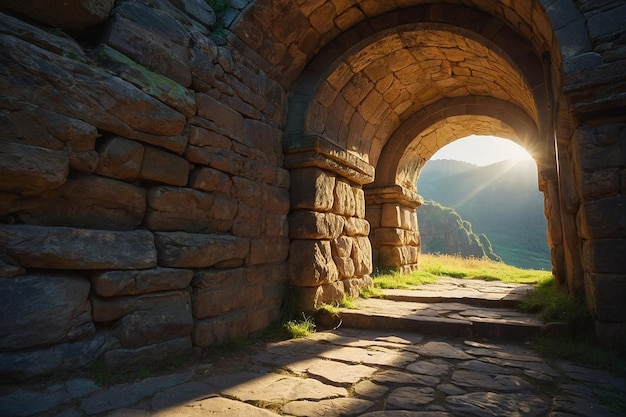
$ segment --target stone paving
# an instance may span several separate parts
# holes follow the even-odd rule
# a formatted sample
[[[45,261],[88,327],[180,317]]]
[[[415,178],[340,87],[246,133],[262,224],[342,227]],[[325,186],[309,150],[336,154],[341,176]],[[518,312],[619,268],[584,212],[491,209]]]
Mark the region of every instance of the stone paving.
[[[344,323],[340,328],[315,333],[305,338],[256,345],[252,348],[220,359],[202,360],[173,374],[157,376],[102,388],[91,379],[77,376],[67,379],[56,378],[22,387],[0,386],[0,415],[4,417],[19,416],[63,417],[232,416],[268,417],[277,415],[323,417],[355,416],[368,417],[523,416],[571,417],[576,416],[622,416],[624,410],[618,410],[614,404],[623,404],[626,394],[626,378],[617,378],[606,372],[563,361],[546,362],[522,341],[446,336],[396,330],[379,330],[347,328]],[[365,300],[363,305],[381,300]],[[468,310],[471,305],[458,303]],[[431,309],[441,304],[433,301]],[[490,288],[504,288],[498,284]],[[492,293],[485,298],[496,298]]]

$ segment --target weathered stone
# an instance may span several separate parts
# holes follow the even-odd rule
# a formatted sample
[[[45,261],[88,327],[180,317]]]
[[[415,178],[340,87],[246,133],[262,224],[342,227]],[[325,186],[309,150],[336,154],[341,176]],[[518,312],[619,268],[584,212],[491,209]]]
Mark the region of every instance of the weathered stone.
[[[319,211],[329,211],[333,208],[334,198],[333,191],[335,187],[335,178],[332,174],[317,168],[306,168],[302,169],[295,169],[290,172],[292,188],[291,191],[291,207],[293,210],[298,209],[305,209]]]
[[[418,353],[423,356],[444,358],[453,359],[473,359],[472,356],[462,351],[461,349],[454,347],[447,343],[443,342],[428,342],[419,348]]]
[[[354,195],[355,205],[355,216],[362,219],[366,217],[366,212],[365,195],[363,189],[354,187],[352,189]]]
[[[99,159],[95,172],[102,175],[123,180],[132,180],[138,177],[142,165],[144,149],[142,145],[133,141],[119,137],[111,137],[99,143],[98,150]]]
[[[25,14],[34,19],[52,26],[68,29],[78,29],[94,25],[103,21],[107,18],[114,4],[114,0],[67,2],[54,0],[43,2],[30,0],[26,1],[14,0],[7,0],[4,5],[20,13]]]
[[[391,409],[414,410],[421,410],[426,405],[436,400],[434,388],[428,387],[400,387],[393,391],[387,398],[387,406]]]
[[[370,226],[367,220],[354,217],[350,217],[345,219],[345,231],[348,236],[368,236],[370,231]]]
[[[626,217],[624,214],[626,211],[626,196],[616,196],[618,197],[606,198],[594,201],[590,201],[582,204],[581,209],[580,233],[582,238],[587,239],[597,239],[621,237],[626,235]]]
[[[242,280],[233,280],[218,287],[206,288],[195,288],[192,293],[192,306],[194,318],[201,319],[215,316],[232,311],[239,310],[243,310],[248,306],[261,304],[263,297],[263,287],[258,283],[251,282],[245,278]]]
[[[519,414],[520,410],[524,410],[524,416],[532,417],[542,415],[551,407],[541,398],[533,394],[518,393],[504,394],[489,392],[477,392],[455,396],[450,396],[446,398],[446,406],[454,413],[462,415],[486,416]]]
[[[211,346],[220,345],[235,338],[246,337],[250,331],[250,317],[244,313],[239,311],[225,314],[215,317],[199,320],[194,320],[193,337],[194,344],[203,348],[207,348]]]
[[[116,14],[110,21],[104,42],[142,65],[167,77],[186,87],[191,86],[191,71],[189,65],[190,58],[188,49],[170,40],[160,36],[156,33],[120,15]],[[149,7],[143,7],[144,13],[152,14]]]
[[[182,232],[156,232],[155,237],[159,265],[164,266],[186,268],[199,268],[217,265],[228,266],[240,266],[249,253],[249,241],[235,236],[211,234],[194,234]]]
[[[308,378],[304,379],[296,377],[272,373],[272,374],[263,375],[256,379],[225,389],[221,394],[243,401],[264,401],[268,402],[279,401],[290,401],[304,399],[320,399],[342,397],[347,397],[347,392],[345,388],[336,387],[324,384],[317,380]]]
[[[320,377],[335,384],[345,385],[346,384],[354,384],[363,379],[370,377],[376,370],[376,368],[358,364],[354,365],[350,365],[334,361],[316,361],[315,364],[307,369],[307,373],[311,375]]]
[[[53,111],[62,107],[66,115],[86,122],[101,129],[126,137],[157,145],[181,153],[186,143],[176,136],[182,134],[186,121],[184,116],[141,91],[132,85],[106,71],[98,69],[72,59],[51,53],[9,36],[0,35],[0,43],[4,45],[3,51],[2,68],[3,73],[12,74],[22,74],[29,79],[29,85],[24,85],[22,79],[7,77],[0,78],[0,85],[7,95]],[[36,87],[47,93],[33,96],[32,89]],[[144,114],[150,114],[151,118],[146,118]]]
[[[288,238],[284,237],[278,237],[270,238],[263,237],[250,240],[250,253],[246,263],[252,265],[275,264],[283,262],[287,259],[290,243]]]
[[[54,150],[61,150],[65,147],[68,152],[80,153],[93,150],[95,142],[99,135],[95,127],[82,121],[12,98],[4,96],[0,98],[0,122],[3,129],[3,137],[11,141],[20,143],[24,145],[36,146]],[[46,32],[46,37],[51,35]]]
[[[24,225],[0,225],[0,246],[4,248],[4,255],[16,263],[25,267],[60,269],[146,269],[156,266],[156,252],[152,234],[142,230],[124,232],[68,228],[66,227],[48,227]]]
[[[374,237],[376,245],[383,245],[400,246],[405,244],[405,233],[404,229],[394,228],[377,228],[374,233]]]
[[[345,221],[344,217],[331,213],[321,213],[316,211],[302,210],[296,210],[289,214],[289,231],[291,239],[336,239],[343,230]]]
[[[301,311],[311,315],[325,304],[336,304],[345,298],[345,290],[342,280],[316,286],[304,287],[296,287],[296,311]]]
[[[187,336],[191,336],[193,325],[189,295],[183,293],[174,297],[169,298],[167,304],[161,304],[152,309],[146,310],[135,310],[125,315],[112,326],[112,334],[118,338],[123,348],[133,348]]]
[[[241,141],[243,134],[244,119],[239,113],[219,101],[208,95],[200,93],[196,95],[198,110],[198,115],[208,120],[212,121],[226,132],[233,139]]]
[[[275,413],[264,409],[253,406],[244,402],[234,400],[221,397],[212,397],[180,405],[179,403],[175,406],[159,411],[159,416],[166,417],[174,417],[182,415],[190,417],[199,417],[206,416],[208,412],[211,416],[219,417],[241,416],[252,417],[277,417]],[[118,416],[107,416],[110,417],[122,417],[122,415]],[[129,415],[125,412],[123,415]]]
[[[355,276],[359,277],[368,275],[373,271],[372,258],[372,251],[371,244],[368,237],[358,236],[352,239],[354,239],[352,255],[351,255],[355,268]]]
[[[291,284],[297,286],[317,286],[323,284],[334,282],[338,279],[338,272],[333,260],[330,241],[322,240],[293,240],[290,245],[289,258],[289,275]]]
[[[210,192],[214,191],[229,195],[231,190],[232,182],[229,175],[214,169],[206,167],[198,167],[191,172],[189,178],[189,186],[203,191]]]
[[[434,359],[432,360],[420,360],[410,365],[406,369],[407,371],[420,374],[431,375],[439,375],[443,376],[448,374],[452,368],[451,364],[441,359]]]
[[[604,322],[626,322],[626,312],[623,311],[622,305],[626,292],[626,277],[622,274],[602,274],[586,273],[585,278],[586,288],[590,295],[591,306],[597,320]]]
[[[147,93],[183,114],[187,117],[193,116],[196,111],[196,105],[194,93],[190,90],[186,88],[166,77],[148,70],[148,69],[106,45],[100,45],[93,53],[97,61],[106,68],[112,71],[125,80],[140,88],[143,92]]]
[[[104,297],[108,297],[143,294],[152,292],[173,290],[186,288],[189,284],[193,276],[193,272],[189,270],[156,267],[158,268],[139,271],[107,271],[98,273],[92,276],[90,280],[93,288],[97,295]]]
[[[95,322],[111,322],[119,319],[130,313],[137,311],[147,311],[151,310],[156,311],[167,308],[170,303],[182,305],[187,304],[189,299],[189,294],[185,291],[166,291],[158,292],[136,296],[127,296],[103,298],[97,297],[93,297],[91,301],[92,305],[92,317]]]
[[[356,212],[356,207],[355,196],[351,186],[346,181],[337,180],[334,191],[334,202],[333,211],[334,213],[350,217],[354,216]]]
[[[240,202],[237,208],[236,216],[233,222],[232,233],[237,236],[246,237],[252,237],[261,235],[262,227],[263,212],[260,208],[252,207],[244,203]]]
[[[383,385],[376,384],[368,380],[364,380],[354,385],[354,392],[360,396],[373,399],[378,399],[382,397],[389,389]]]
[[[585,271],[599,273],[623,273],[626,269],[626,259],[623,255],[626,251],[626,239],[596,239],[583,242],[582,251],[582,259]]]
[[[339,257],[350,257],[352,252],[353,244],[353,239],[347,236],[339,236],[331,242],[332,244],[333,252]]]
[[[367,410],[374,404],[372,401],[355,398],[337,398],[318,401],[293,401],[286,404],[280,409],[285,414],[296,416],[319,417],[335,417],[355,415],[359,414]]]
[[[48,345],[80,339],[94,334],[95,330],[91,317],[91,308],[88,298],[90,287],[88,280],[76,276],[56,275],[27,275],[18,277],[0,280],[0,316],[4,318],[0,324],[0,350],[16,350]]]
[[[168,388],[188,381],[193,376],[188,372],[183,373],[149,377],[138,381],[115,385],[106,389],[104,389],[88,397],[81,400],[79,406],[83,413],[89,415],[99,414],[104,412],[123,408],[129,406],[138,402],[145,397],[153,395]],[[144,358],[149,358],[158,357],[159,352],[157,349],[154,356],[149,355],[150,351],[148,349]]]
[[[337,267],[339,275],[339,279],[352,278],[355,274],[355,267],[353,259],[349,257],[343,257],[333,256],[333,260]]]
[[[264,160],[269,163],[275,164],[282,155],[282,132],[269,124],[258,120],[249,119],[245,119],[243,129],[243,139],[244,143],[252,148],[260,151],[264,156]],[[262,101],[256,107],[260,107],[264,105]],[[254,93],[249,93],[248,96],[254,95]]]
[[[104,353],[103,358],[105,366],[109,372],[114,372],[126,368],[135,368],[143,364],[148,365],[155,362],[156,358],[163,360],[189,355],[192,349],[192,342],[190,337],[187,336],[135,348],[118,348],[110,350]],[[179,379],[175,375],[173,379]],[[172,378],[172,374],[167,376]]]
[[[530,390],[530,384],[523,379],[519,377],[511,375],[499,375],[491,376],[483,373],[463,370],[456,370],[452,375],[452,381],[455,385],[468,388],[470,387],[474,387],[480,390],[502,392],[520,392]]]
[[[46,348],[12,352],[0,352],[0,375],[8,381],[23,380],[39,376],[49,375],[57,372],[74,370],[94,362],[108,347],[104,334],[97,333],[92,337],[72,342],[57,344]]]
[[[216,24],[216,16],[214,11],[209,4],[198,0],[172,0],[171,3],[192,18],[200,22],[209,28]]]
[[[27,195],[41,194],[45,191],[59,187],[65,182],[69,171],[69,159],[65,152],[58,151],[0,140],[0,190]]]
[[[203,232],[223,232],[230,228],[234,214],[234,201],[229,204],[216,205],[214,195],[202,192],[189,188],[163,187],[157,187],[150,189],[147,195],[148,208],[146,213],[145,224],[149,230],[170,231]],[[213,214],[218,212],[227,219],[214,218]]]
[[[190,167],[188,162],[183,158],[171,154],[149,146],[144,146],[144,156],[139,176],[142,179],[160,182],[173,185],[182,186],[186,186]]]
[[[70,178],[60,187],[54,191],[43,195],[40,199],[28,198],[17,199],[12,203],[8,213],[28,224],[56,226],[66,226],[110,230],[134,230],[141,222],[145,213],[146,195],[145,190],[120,181],[93,176],[81,175]]]

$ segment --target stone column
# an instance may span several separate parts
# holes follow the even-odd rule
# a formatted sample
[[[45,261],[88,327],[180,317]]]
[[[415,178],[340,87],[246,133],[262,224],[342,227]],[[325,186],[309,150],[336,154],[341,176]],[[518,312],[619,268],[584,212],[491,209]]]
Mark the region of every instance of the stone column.
[[[360,159],[319,136],[309,136],[290,140],[286,146],[285,164],[291,174],[291,211],[289,215],[290,244],[289,265],[290,284],[294,290],[296,310],[310,314],[325,303],[339,303],[346,295],[357,296],[360,289],[371,285],[370,275],[372,271],[371,248],[369,238],[370,226],[365,217],[365,201],[362,185],[373,180],[373,167]]]
[[[403,273],[409,273],[418,269],[418,257],[420,250],[420,240],[416,210],[423,202],[423,198],[413,191],[398,185],[366,189],[367,211],[367,218],[372,228],[371,234],[375,269],[384,270],[391,270]]]

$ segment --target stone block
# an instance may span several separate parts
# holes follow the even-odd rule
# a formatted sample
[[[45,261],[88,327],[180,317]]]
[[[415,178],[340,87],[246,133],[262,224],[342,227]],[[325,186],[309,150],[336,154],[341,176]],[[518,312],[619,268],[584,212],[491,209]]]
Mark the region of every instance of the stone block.
[[[287,214],[290,209],[290,198],[289,193],[286,189],[274,186],[268,185],[264,185],[263,188],[264,201],[263,208],[270,212],[281,214]]]
[[[383,246],[379,248],[379,266],[383,268],[395,268],[405,264],[406,263],[403,254],[402,247],[398,246]]]
[[[225,105],[211,96],[199,92],[196,97],[198,109],[198,115],[203,118],[214,122],[219,128],[223,129],[224,133],[229,137],[236,140],[241,141],[243,134],[244,118],[229,106]]]
[[[263,212],[260,208],[251,207],[241,202],[240,202],[237,209],[237,213],[233,222],[232,231],[234,235],[244,237],[257,237],[261,235],[263,224],[262,222],[263,218]]]
[[[351,256],[353,260],[355,268],[355,276],[359,277],[371,274],[373,268],[372,263],[372,249],[370,241],[368,237],[358,236],[354,237],[353,250]]]
[[[370,225],[368,221],[364,219],[354,217],[350,217],[345,219],[344,227],[345,233],[349,236],[368,236],[370,232]]]
[[[221,222],[211,216],[213,212],[226,209],[229,207],[214,207],[215,201],[214,195],[202,192],[189,188],[167,187],[156,187],[149,190],[147,194],[147,209],[144,223],[148,229],[162,231],[210,232],[218,231]],[[232,214],[233,210],[226,210]]]
[[[403,214],[400,206],[396,204],[382,204],[381,211],[381,219],[380,223],[382,227],[395,228],[402,228]]]
[[[352,188],[355,204],[355,216],[362,219],[366,217],[366,208],[365,195],[363,189],[355,187]]]
[[[208,146],[220,149],[229,149],[231,146],[231,140],[219,132],[219,128],[211,122],[203,121],[202,126],[190,125],[189,134],[189,143],[201,147]],[[199,123],[201,119],[197,118],[192,119],[192,123]]]
[[[57,188],[66,181],[69,171],[69,159],[65,152],[38,147],[9,142],[4,140],[0,140],[0,190],[19,194],[30,195],[40,194],[46,191]]]
[[[580,232],[582,238],[587,239],[617,238],[626,236],[626,196],[617,196],[593,201],[589,201],[582,204],[580,214]]]
[[[374,231],[374,238],[375,244],[380,246],[385,245],[396,246],[400,246],[404,245],[406,240],[405,235],[405,230],[397,228],[379,228]]]
[[[291,213],[288,218],[289,224],[289,234],[292,239],[335,239],[343,232],[345,220],[344,217],[331,213],[321,213],[316,211],[304,210],[296,210]]]
[[[367,207],[366,214],[365,218],[370,224],[372,228],[382,227],[382,205],[368,205]]]
[[[324,240],[292,240],[288,258],[290,283],[295,286],[311,287],[336,281],[338,278],[338,273],[337,268],[333,260],[330,241]]]
[[[232,268],[230,269],[208,269],[197,271],[194,274],[192,285],[195,288],[216,288],[224,285],[229,286],[233,282],[239,282],[237,283],[245,282],[250,272],[247,268]]]
[[[306,209],[324,212],[332,209],[334,201],[335,176],[329,172],[316,168],[305,168],[301,169],[295,169],[290,172],[291,178],[291,206],[292,210],[299,209]]]
[[[338,304],[346,295],[343,281],[338,281],[314,287],[298,287],[295,289],[297,302],[296,307],[296,311],[311,315],[325,304]]]
[[[282,131],[266,123],[259,120],[254,120],[249,118],[244,120],[243,131],[243,142],[247,145],[262,152],[262,153],[267,155],[268,160],[274,160],[282,156]]]
[[[232,178],[232,183],[231,196],[251,207],[259,208],[263,208],[263,189],[257,182],[249,179],[237,176]]]
[[[16,264],[29,268],[72,269],[145,269],[154,267],[156,263],[156,251],[152,234],[141,230],[120,232],[116,231],[92,230],[61,227],[47,227],[27,225],[0,225],[0,247],[5,248],[2,256]]]
[[[115,323],[112,328],[112,334],[120,341],[122,348],[132,348],[174,339],[191,335],[193,324],[189,295],[185,293],[184,296],[171,297],[166,304],[147,310],[136,310],[127,314]]]
[[[341,180],[337,180],[334,191],[334,205],[332,211],[337,214],[343,215],[347,217],[351,217],[355,215],[356,211],[356,207],[355,196],[351,186],[346,182]]]
[[[234,312],[215,317],[201,320],[194,320],[193,337],[193,344],[205,349],[212,346],[220,345],[229,340],[236,338],[245,336],[249,334],[249,323],[247,315],[243,312]]]
[[[140,143],[119,137],[111,137],[100,142],[97,150],[99,155],[98,162],[95,172],[101,175],[123,180],[133,180],[138,177],[142,165],[144,149]]]
[[[369,276],[362,276],[364,277],[352,278],[346,279],[341,281],[343,284],[346,295],[354,298],[358,298],[362,289],[368,288],[373,286],[373,279]]]
[[[120,348],[110,350],[104,353],[103,358],[106,369],[110,372],[114,372],[122,370],[125,368],[135,368],[142,365],[148,365],[157,361],[165,360],[168,358],[173,358],[190,355],[192,351],[192,342],[191,337],[187,336],[134,348]]]
[[[108,347],[105,336],[101,333],[96,333],[94,336],[76,341],[57,344],[46,348],[25,350],[12,352],[0,352],[0,377],[6,382],[25,380],[41,376],[45,376],[64,371],[75,371],[82,367],[94,363]]]
[[[207,234],[195,234],[183,232],[156,232],[155,241],[158,254],[158,263],[162,266],[180,268],[200,268],[213,266],[230,267],[240,266],[249,253],[249,240],[229,235]]]
[[[340,236],[332,241],[332,246],[333,252],[336,256],[343,257],[350,257],[351,253],[352,253],[353,243],[354,242],[352,238],[347,236]]]
[[[355,267],[353,259],[350,257],[341,257],[333,255],[333,259],[337,267],[339,275],[339,279],[341,280],[354,277],[355,273]]]
[[[611,346],[618,351],[623,351],[626,347],[626,323],[619,323],[609,322],[595,321],[596,336],[600,342],[607,346]]]
[[[213,147],[201,147],[190,145],[185,150],[184,156],[192,163],[205,165],[228,174],[235,176],[240,175],[244,172],[244,158],[231,151]]]
[[[211,192],[219,192],[228,195],[230,194],[232,183],[230,176],[220,171],[206,167],[197,167],[190,173],[189,180],[189,186],[202,191]]]
[[[118,14],[109,20],[109,26],[104,37],[103,42],[146,67],[175,81],[184,87],[190,86],[192,80],[190,66],[190,56],[188,48],[171,41],[170,38],[166,38]],[[150,13],[150,8],[145,6],[144,10]]]
[[[83,28],[97,24],[106,20],[110,12],[114,5],[114,0],[92,1],[66,2],[44,2],[13,0],[8,0],[4,2],[4,6],[51,26],[74,30]]]
[[[287,258],[289,250],[289,239],[284,237],[279,237],[275,238],[265,238],[251,239],[250,244],[250,254],[247,260],[247,264],[254,265],[275,264],[284,262]]]
[[[185,159],[167,152],[148,146],[144,146],[144,156],[140,172],[138,177],[141,179],[179,186],[184,186],[187,184],[190,165]]]
[[[59,188],[37,199],[31,198],[16,199],[12,204],[8,212],[25,223],[29,224],[53,226],[65,226],[107,230],[134,230],[141,222],[145,214],[146,194],[144,189],[123,182],[91,175],[79,175],[69,179]]]
[[[582,262],[585,272],[602,273],[623,273],[626,269],[626,258],[624,255],[626,252],[626,239],[596,239],[583,242],[582,253]]]
[[[136,87],[109,72],[85,64],[79,60],[48,52],[22,40],[6,35],[0,35],[1,41],[8,54],[7,59],[2,61],[2,73],[22,74],[29,80],[28,84],[16,82],[14,78],[3,77],[0,81],[0,86],[7,96],[50,110],[62,108],[68,117],[81,120],[100,129],[126,137],[180,152],[184,150],[186,140],[180,137],[186,124],[186,119],[183,115],[141,91]],[[37,88],[48,93],[36,95],[32,94],[33,88]],[[26,66],[17,63],[29,63]]]
[[[91,297],[92,309],[92,316],[94,321],[100,323],[106,323],[116,321],[131,313],[139,311],[160,311],[166,309],[168,305],[189,305],[189,294],[187,290],[177,290],[175,291],[165,291],[133,296],[108,297],[104,298],[97,296]]]
[[[90,288],[89,280],[81,277],[68,275],[25,275],[20,277],[0,279],[0,288],[0,350],[17,350],[43,346],[85,338],[94,334],[95,330],[91,317],[91,306],[88,299]]]
[[[258,283],[252,283],[245,279],[242,280],[230,281],[224,285],[210,288],[194,288],[192,295],[192,305],[193,317],[197,319],[201,319],[220,315],[228,312],[244,310],[252,306],[257,306],[263,302],[263,287]]]
[[[103,297],[110,297],[126,295],[135,295],[161,291],[177,290],[186,288],[190,283],[193,276],[193,271],[189,270],[157,267],[153,269],[137,271],[107,271],[98,273],[90,277],[92,287],[96,294]]]
[[[624,300],[626,299],[626,275],[622,274],[604,274],[586,273],[585,277],[587,292],[592,299],[592,303],[594,307],[594,315],[596,319],[602,322],[614,322],[612,323],[626,322],[626,311],[623,307]]]
[[[106,45],[102,44],[93,51],[93,55],[99,64],[115,73],[120,77],[136,86],[146,93],[178,111],[187,117],[192,117],[196,112],[196,107],[195,96],[193,92],[167,77],[156,73],[141,65],[119,52]]]

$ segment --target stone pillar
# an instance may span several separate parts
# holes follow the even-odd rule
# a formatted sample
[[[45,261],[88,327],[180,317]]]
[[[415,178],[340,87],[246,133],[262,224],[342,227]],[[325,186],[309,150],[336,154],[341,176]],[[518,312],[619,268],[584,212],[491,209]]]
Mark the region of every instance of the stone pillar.
[[[374,264],[376,269],[397,271],[401,273],[409,273],[418,269],[418,257],[420,250],[420,240],[416,210],[423,202],[423,198],[413,191],[398,185],[366,189],[367,211],[367,218],[372,228],[371,236],[373,249]]]
[[[286,147],[286,167],[290,169],[291,185],[291,211],[289,215],[290,251],[288,263],[290,283],[295,293],[296,310],[310,314],[325,303],[339,303],[346,295],[357,296],[360,289],[371,285],[370,273],[372,272],[371,247],[369,238],[370,226],[365,217],[365,200],[362,185],[372,181],[374,169],[366,162],[318,136],[309,136],[290,140]]]

